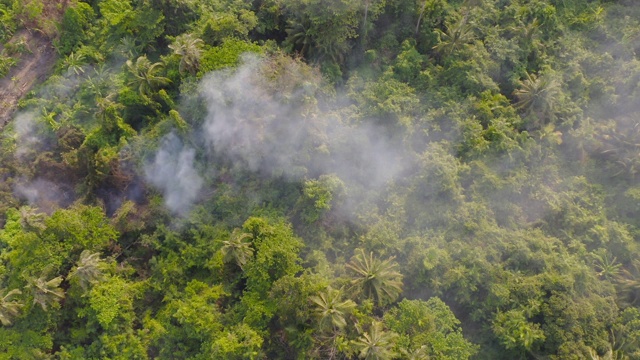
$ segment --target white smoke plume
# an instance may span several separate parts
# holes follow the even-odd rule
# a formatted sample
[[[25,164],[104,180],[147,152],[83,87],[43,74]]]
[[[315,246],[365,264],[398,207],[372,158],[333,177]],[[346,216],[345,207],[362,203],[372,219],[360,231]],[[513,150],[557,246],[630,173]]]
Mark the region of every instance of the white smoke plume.
[[[75,193],[72,187],[67,184],[61,183],[57,184],[42,178],[37,178],[31,181],[24,179],[19,180],[13,188],[16,197],[26,200],[30,206],[34,206],[46,213],[50,213],[60,206],[67,206],[71,204],[75,198]]]
[[[283,99],[281,94],[274,94],[261,73],[262,60],[250,57],[234,72],[215,72],[206,77],[201,84],[201,95],[207,103],[208,115],[203,126],[207,145],[217,153],[225,154],[229,159],[244,163],[250,170],[274,175],[281,174],[296,179],[308,174],[336,173],[348,180],[358,180],[368,186],[378,186],[390,179],[401,169],[401,155],[383,134],[383,130],[366,124],[352,125],[345,124],[337,115],[324,113],[317,109],[311,113],[300,109],[306,93],[314,85],[304,86],[291,96]]]
[[[314,90],[319,86],[310,80],[289,94],[274,92],[273,79],[266,77],[262,68],[268,60],[245,56],[243,64],[234,70],[217,71],[206,76],[200,84],[199,95],[206,105],[207,113],[201,128],[194,132],[191,143],[200,143],[209,158],[221,159],[265,177],[281,177],[293,181],[317,177],[323,174],[336,174],[349,186],[355,186],[366,191],[380,188],[406,167],[406,156],[400,152],[401,147],[394,144],[382,129],[366,123],[347,124],[334,112],[320,110],[316,105],[307,106],[306,100],[315,98]],[[175,135],[170,135],[164,142],[151,165],[146,166],[145,173],[150,182],[164,192],[167,205],[173,212],[185,212],[196,199],[196,195],[203,184],[202,179],[194,169],[194,150],[184,148]],[[288,68],[289,73],[277,75],[285,78],[274,80],[290,84],[301,79],[301,75]],[[199,164],[204,168],[211,168],[210,164]]]
[[[177,136],[173,134],[169,134],[163,140],[162,144],[153,161],[145,166],[144,171],[148,181],[163,192],[166,206],[172,211],[176,213],[183,214],[189,210],[190,206],[196,199],[199,192],[202,187],[203,181],[194,166],[195,158],[195,150],[184,145]]]
[[[37,131],[38,127],[36,120],[37,113],[32,112],[21,112],[15,116],[14,125],[16,140],[16,148],[15,155],[19,160],[35,148],[33,147],[41,142]]]

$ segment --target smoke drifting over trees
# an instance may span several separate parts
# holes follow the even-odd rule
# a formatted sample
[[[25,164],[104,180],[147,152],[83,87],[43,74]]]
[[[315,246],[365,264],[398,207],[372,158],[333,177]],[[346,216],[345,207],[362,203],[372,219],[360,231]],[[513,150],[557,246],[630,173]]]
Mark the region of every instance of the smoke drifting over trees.
[[[283,177],[290,181],[299,181],[309,177],[335,173],[348,184],[375,191],[397,176],[408,164],[399,142],[393,143],[389,133],[384,128],[364,122],[345,122],[340,117],[335,103],[324,103],[322,110],[314,98],[323,86],[321,76],[306,65],[294,61],[278,64],[282,59],[268,59],[247,55],[237,69],[219,71],[208,74],[199,84],[198,100],[206,105],[207,113],[201,125],[188,135],[189,143],[196,144],[205,155],[196,165],[194,149],[183,147],[175,134],[167,135],[152,162],[145,167],[145,174],[150,183],[162,190],[168,207],[172,210],[182,213],[198,199],[197,194],[201,189],[202,181],[196,168],[207,169],[209,159],[220,159],[265,177]],[[284,72],[275,76],[266,72],[279,65]]]
[[[152,163],[145,166],[145,175],[149,182],[163,191],[165,202],[168,208],[175,212],[184,214],[190,207],[197,198],[203,183],[202,179],[194,167],[195,155],[195,150],[184,146],[175,135],[171,134],[164,138],[160,149],[156,154]]]
[[[360,359],[640,359],[639,257],[640,211],[639,30],[640,5],[626,1],[554,1],[540,0],[418,1],[276,0],[252,1],[107,0],[59,2],[56,12],[34,0],[19,2],[0,1],[0,66],[9,66],[28,51],[15,35],[28,30],[48,37],[59,56],[51,76],[24,98],[0,139],[0,352],[9,358]]]

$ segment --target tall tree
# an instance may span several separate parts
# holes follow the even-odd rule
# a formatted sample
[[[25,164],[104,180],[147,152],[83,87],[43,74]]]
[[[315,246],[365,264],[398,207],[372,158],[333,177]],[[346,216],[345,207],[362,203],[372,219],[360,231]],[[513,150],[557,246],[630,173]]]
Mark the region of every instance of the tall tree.
[[[234,229],[228,240],[224,241],[221,250],[225,263],[234,263],[242,269],[253,255],[253,250],[251,242],[246,240],[252,238],[252,235],[244,232],[240,229]]]
[[[395,301],[402,291],[402,274],[397,271],[398,264],[393,261],[394,257],[382,260],[374,256],[372,252],[367,255],[361,248],[357,253],[346,266],[353,272],[353,279],[351,283],[356,290],[357,294],[365,298],[373,300],[379,306],[383,306],[391,302]]]
[[[353,344],[357,348],[359,359],[372,360],[389,360],[394,358],[397,354],[393,349],[394,345],[394,341],[396,334],[384,330],[381,322],[374,321],[371,325],[370,329],[362,334]]]
[[[145,56],[139,56],[135,63],[130,60],[126,61],[127,68],[133,77],[128,81],[128,85],[138,88],[139,94],[149,96],[151,94],[162,86],[169,84],[171,82],[168,78],[160,76],[159,73],[162,69],[164,65],[160,62],[153,63]]]
[[[14,289],[10,291],[5,294],[6,289],[0,289],[0,295],[3,298],[0,298],[0,323],[4,326],[8,326],[12,324],[13,319],[19,315],[20,309],[25,305],[15,299],[15,297],[23,293],[18,289]]]
[[[547,74],[540,76],[534,74],[526,73],[526,77],[518,83],[518,89],[513,93],[518,100],[515,105],[519,109],[523,110],[527,115],[531,114],[534,115],[537,121],[533,125],[538,127],[548,121],[559,102],[558,97],[560,93],[560,87],[557,81],[551,75]]]
[[[313,304],[313,312],[318,321],[321,331],[336,331],[343,328],[347,325],[345,318],[355,307],[356,305],[352,300],[341,300],[342,292],[338,290],[330,287],[315,296],[311,296],[309,299]]]
[[[203,40],[197,38],[191,34],[184,34],[177,37],[173,44],[169,45],[169,49],[173,50],[174,54],[180,56],[180,60],[179,69],[180,73],[189,72],[191,75],[195,75],[199,69],[200,59],[202,55],[202,50]]]
[[[351,47],[350,40],[356,38],[359,19],[360,4],[356,1],[338,0],[321,1],[317,0],[297,1],[286,2],[285,8],[292,14],[286,31],[289,35],[285,42],[293,50],[299,51],[304,55],[310,57],[314,60],[330,61],[341,63]]]
[[[36,279],[32,279],[29,286],[31,287],[33,292],[34,304],[40,305],[44,311],[48,311],[48,306],[58,302],[66,297],[64,291],[60,286],[63,279],[62,275],[46,281],[46,274]]]
[[[473,42],[475,35],[472,26],[468,23],[466,18],[463,18],[452,24],[448,24],[445,32],[439,29],[435,29],[439,39],[438,43],[433,48],[437,53],[443,56],[447,56],[452,54],[463,48],[464,45]]]
[[[83,65],[86,63],[84,55],[72,52],[65,58],[63,65],[67,70],[69,74],[73,72],[76,75],[80,75],[84,73]]]
[[[70,273],[68,277],[70,279],[77,279],[82,288],[85,290],[91,285],[99,281],[104,277],[101,268],[101,261],[99,253],[92,253],[88,250],[84,250],[80,255],[80,257],[76,265]]]

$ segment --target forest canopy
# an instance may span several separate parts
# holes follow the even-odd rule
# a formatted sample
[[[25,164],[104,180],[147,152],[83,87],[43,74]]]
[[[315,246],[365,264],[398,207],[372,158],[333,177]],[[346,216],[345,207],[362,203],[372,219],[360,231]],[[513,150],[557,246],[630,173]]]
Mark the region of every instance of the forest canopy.
[[[640,5],[630,0],[57,0],[0,0],[0,359],[640,359]]]

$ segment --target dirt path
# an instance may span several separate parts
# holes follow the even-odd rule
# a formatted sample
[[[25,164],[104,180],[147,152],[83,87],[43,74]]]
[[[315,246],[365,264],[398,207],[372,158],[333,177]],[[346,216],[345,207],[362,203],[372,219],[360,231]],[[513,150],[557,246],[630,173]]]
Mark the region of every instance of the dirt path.
[[[4,78],[0,79],[0,131],[8,121],[10,121],[13,114],[17,107],[18,101],[37,83],[44,81],[46,77],[51,71],[56,59],[56,55],[50,41],[37,33],[32,33],[26,30],[22,30],[14,35],[13,39],[23,38],[31,52],[20,55],[20,59]]]

